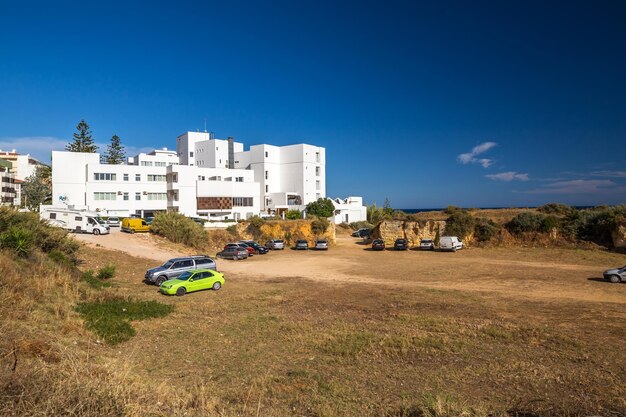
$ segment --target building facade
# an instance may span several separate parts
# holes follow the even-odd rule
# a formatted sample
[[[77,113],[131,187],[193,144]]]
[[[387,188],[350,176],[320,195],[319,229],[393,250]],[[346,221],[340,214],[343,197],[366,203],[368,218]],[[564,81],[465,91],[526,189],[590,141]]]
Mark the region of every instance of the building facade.
[[[3,159],[0,159],[0,205],[9,206],[19,205],[18,188],[16,181],[15,175],[12,171],[12,163]]]
[[[244,219],[257,215],[282,215],[289,209],[304,210],[307,204],[326,197],[325,148],[306,144],[283,146],[255,145],[244,151],[244,145],[231,138],[218,140],[210,132],[186,132],[176,138],[176,151],[164,149],[129,157],[126,164],[114,165],[101,163],[99,154],[56,151],[52,152],[52,205],[67,205],[118,216],[138,215],[147,216],[161,211],[174,210],[189,216],[218,221]],[[358,209],[354,208],[358,197],[349,197],[337,218],[355,218]]]

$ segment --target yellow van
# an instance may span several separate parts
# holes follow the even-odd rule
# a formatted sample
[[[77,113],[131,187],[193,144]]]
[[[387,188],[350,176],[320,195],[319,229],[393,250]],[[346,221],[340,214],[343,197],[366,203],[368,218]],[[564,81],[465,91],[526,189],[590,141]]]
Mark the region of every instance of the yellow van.
[[[122,221],[121,230],[125,232],[131,233],[140,232],[150,232],[150,225],[148,225],[144,219],[138,218],[124,218]]]

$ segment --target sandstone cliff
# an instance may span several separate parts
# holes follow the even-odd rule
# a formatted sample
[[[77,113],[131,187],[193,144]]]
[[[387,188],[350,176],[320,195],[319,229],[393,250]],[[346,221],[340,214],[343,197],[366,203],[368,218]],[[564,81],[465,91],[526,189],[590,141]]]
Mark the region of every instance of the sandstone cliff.
[[[276,221],[265,221],[258,229],[258,231],[247,222],[241,222],[237,224],[236,229],[238,235],[245,240],[256,240],[262,244],[271,239],[281,239],[285,240],[286,245],[294,245],[297,239],[304,239],[309,242],[309,246],[313,246],[316,239],[326,239],[331,245],[336,243],[335,225],[330,223],[326,232],[320,235],[313,233],[311,226],[312,221],[308,220],[288,220],[282,221],[278,220]]]
[[[406,238],[412,246],[418,245],[421,239],[434,239],[439,228],[440,236],[444,235],[446,222],[439,220],[417,221],[399,221],[383,221],[372,229],[372,238],[378,239],[383,239],[387,245],[392,245],[397,238]]]

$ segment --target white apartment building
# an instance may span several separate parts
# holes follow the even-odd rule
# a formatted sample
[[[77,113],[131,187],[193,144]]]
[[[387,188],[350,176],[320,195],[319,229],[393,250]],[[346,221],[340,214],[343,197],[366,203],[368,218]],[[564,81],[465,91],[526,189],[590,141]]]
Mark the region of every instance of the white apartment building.
[[[176,138],[176,151],[163,149],[130,157],[124,165],[101,164],[99,154],[56,151],[52,153],[53,205],[63,204],[119,216],[134,214],[146,216],[158,211],[175,210],[189,216],[199,216],[212,220],[244,219],[262,213],[280,215],[291,209],[305,210],[306,204],[326,197],[325,148],[306,144],[284,146],[254,145],[244,152],[244,145],[232,139],[216,139],[210,132],[186,132]],[[354,206],[360,198],[350,197],[341,214],[354,218],[358,210]]]
[[[309,203],[326,197],[325,164],[325,148],[306,144],[302,144],[283,146],[276,146],[263,144],[251,146],[248,151],[235,152],[235,167],[253,170],[255,180],[261,184],[261,210],[270,213],[280,215],[290,209],[304,210],[305,206]]]
[[[16,180],[24,181],[27,178],[35,173],[37,168],[45,165],[29,155],[30,154],[20,154],[14,149],[11,151],[4,151],[0,150],[0,159],[10,162],[12,166],[10,170],[14,175]]]
[[[19,186],[16,182],[15,175],[12,171],[12,163],[0,158],[0,206],[4,205],[8,206],[19,205]]]
[[[351,196],[344,199],[338,198],[333,199],[332,201],[335,208],[335,213],[333,219],[334,224],[346,223],[350,223],[367,220],[367,209],[363,204],[362,197]]]

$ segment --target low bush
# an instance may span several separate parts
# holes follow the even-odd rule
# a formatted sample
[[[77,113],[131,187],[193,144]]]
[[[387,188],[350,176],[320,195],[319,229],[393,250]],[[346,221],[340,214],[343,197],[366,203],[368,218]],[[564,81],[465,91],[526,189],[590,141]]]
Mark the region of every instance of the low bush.
[[[293,210],[288,210],[285,215],[285,218],[288,220],[295,220],[302,219],[302,215],[300,211],[295,209]]]
[[[556,203],[550,203],[544,205],[537,208],[538,211],[545,214],[551,214],[564,216],[569,214],[577,209],[570,206],[564,204]]]
[[[191,219],[177,212],[169,212],[165,213],[157,213],[151,225],[151,232],[164,237],[175,243],[181,243],[197,249],[204,249],[207,245],[207,236],[203,227]]]
[[[370,223],[366,221],[361,221],[357,222],[354,222],[349,224],[350,228],[355,231],[364,228],[373,228],[373,225]]]
[[[99,280],[105,280],[110,279],[114,277],[116,268],[114,264],[109,264],[99,269],[96,276]]]
[[[545,216],[541,214],[530,212],[521,212],[504,225],[511,234],[518,235],[527,232],[539,232],[543,231],[542,227],[543,221]]]
[[[500,225],[489,219],[485,218],[475,218],[474,234],[474,238],[479,242],[486,242],[492,239],[497,234],[501,227]]]
[[[98,289],[106,288],[111,286],[111,284],[98,278],[92,269],[86,271],[81,275],[81,279],[88,284],[91,288]]]
[[[320,235],[326,232],[328,228],[330,225],[329,221],[325,218],[318,218],[320,219],[316,219],[311,222],[311,231],[316,235]]]
[[[151,301],[136,301],[121,299],[110,299],[101,301],[82,303],[77,306],[76,310],[85,321],[86,327],[91,330],[110,344],[114,345],[127,340],[136,333],[130,322],[134,320],[144,320],[149,318],[164,317],[172,311],[173,306]]]
[[[461,209],[454,209],[446,220],[445,235],[459,237],[462,241],[474,231],[474,219],[468,211]]]
[[[0,234],[0,248],[8,249],[14,252],[19,257],[26,257],[31,253],[33,236],[31,231],[22,226],[14,225],[9,228],[6,232]]]

